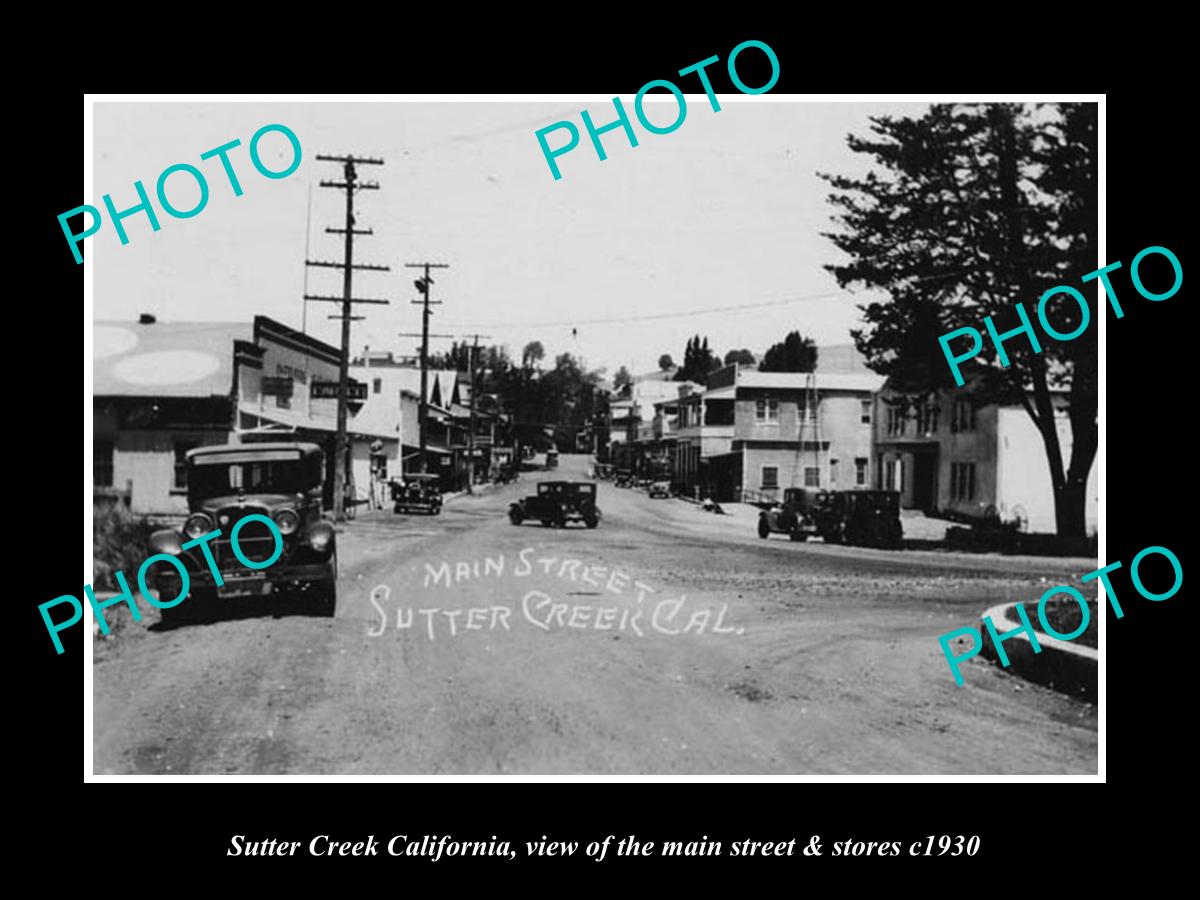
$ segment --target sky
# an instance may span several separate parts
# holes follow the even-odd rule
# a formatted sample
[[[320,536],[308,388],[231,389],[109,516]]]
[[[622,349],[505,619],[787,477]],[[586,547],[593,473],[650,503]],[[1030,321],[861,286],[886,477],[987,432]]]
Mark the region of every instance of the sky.
[[[681,362],[686,339],[697,332],[719,353],[744,346],[758,354],[796,328],[821,344],[847,344],[870,294],[842,292],[822,266],[845,261],[822,232],[832,230],[829,188],[815,173],[862,174],[868,162],[846,148],[846,134],[866,134],[869,114],[919,115],[925,104],[819,103],[721,95],[717,113],[703,94],[687,96],[687,118],[673,134],[653,135],[640,126],[624,96],[639,144],[632,148],[620,128],[601,136],[609,159],[598,160],[579,116],[587,108],[598,126],[616,118],[611,99],[522,102],[264,102],[97,103],[94,108],[94,206],[108,193],[118,211],[137,204],[134,181],[140,179],[153,199],[158,174],[174,163],[191,163],[205,174],[210,190],[208,205],[191,219],[172,219],[155,204],[162,228],[154,233],[144,213],[124,219],[130,242],[122,247],[109,219],[85,247],[94,269],[95,319],[133,322],[143,312],[165,321],[247,321],[264,314],[338,346],[341,334],[334,304],[302,302],[304,292],[341,296],[341,270],[305,267],[307,258],[341,261],[343,240],[323,228],[344,226],[344,191],[316,187],[321,179],[342,180],[340,165],[315,160],[317,153],[382,157],[384,166],[362,166],[359,177],[378,181],[381,190],[356,193],[357,227],[375,231],[354,241],[355,262],[391,265],[391,272],[355,272],[354,296],[391,299],[390,306],[356,306],[350,346],[413,355],[421,322],[410,262],[433,261],[451,265],[435,274],[433,333],[489,335],[481,343],[506,345],[515,359],[528,341],[541,340],[549,357],[571,351],[589,367],[651,372],[664,352]],[[274,181],[256,173],[247,148],[255,130],[279,122],[297,133],[303,160],[294,174]],[[582,133],[580,145],[557,160],[564,177],[554,180],[535,138],[536,130],[561,120],[572,120]],[[200,154],[236,138],[243,144],[229,153],[245,194],[235,197],[217,159],[200,161]],[[186,173],[168,179],[168,198],[180,210],[194,206],[199,190]],[[281,170],[291,158],[287,139],[271,133],[259,144],[265,165]],[[666,125],[677,112],[674,99],[646,103],[650,120]],[[445,350],[451,340],[435,339],[430,349]]]

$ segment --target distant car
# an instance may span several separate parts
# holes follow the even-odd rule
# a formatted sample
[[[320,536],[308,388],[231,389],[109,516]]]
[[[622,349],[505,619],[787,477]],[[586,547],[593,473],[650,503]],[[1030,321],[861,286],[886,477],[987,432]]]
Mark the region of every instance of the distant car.
[[[826,501],[827,492],[804,488],[789,488],[784,490],[783,497],[779,502],[764,510],[760,514],[757,528],[759,537],[765,539],[772,533],[787,534],[792,541],[805,541],[811,536],[819,533],[818,516]]]
[[[660,497],[667,498],[671,498],[671,486],[669,481],[652,481],[648,487],[648,493],[650,498],[655,498]]]
[[[631,469],[623,468],[619,468],[615,470],[614,481],[614,485],[619,488],[625,488],[633,486],[635,479],[634,474]]]
[[[325,455],[317,445],[305,443],[263,443],[208,446],[187,451],[185,458],[189,515],[180,530],[159,530],[150,535],[151,552],[179,557],[185,564],[190,580],[190,595],[182,604],[163,610],[164,621],[181,621],[196,616],[198,603],[227,598],[289,593],[306,601],[315,613],[331,617],[335,613],[337,568],[336,537],[333,525],[323,517],[322,500]],[[281,555],[268,567],[250,570],[234,555],[230,534],[239,521],[253,513],[271,518],[283,539]],[[238,529],[238,548],[244,557],[258,564],[267,561],[276,552],[277,540],[265,523],[253,519]],[[178,597],[181,577],[173,566],[157,566],[155,582],[161,598]],[[186,551],[181,545],[219,529],[220,536]],[[211,561],[221,575],[222,584],[216,585],[203,549],[211,551]]]
[[[582,522],[589,528],[597,528],[602,515],[596,503],[597,485],[591,482],[544,481],[537,484],[537,494],[512,503],[509,510],[509,518],[513,525],[519,525],[528,520],[537,520],[547,527],[564,527],[570,522]]]
[[[439,514],[442,508],[442,498],[439,477],[435,474],[411,474],[404,476],[404,482],[392,482],[392,497],[396,514],[418,511],[434,515]]]
[[[546,468],[556,468],[559,462],[558,453],[556,450],[550,450],[546,452],[545,462]]]

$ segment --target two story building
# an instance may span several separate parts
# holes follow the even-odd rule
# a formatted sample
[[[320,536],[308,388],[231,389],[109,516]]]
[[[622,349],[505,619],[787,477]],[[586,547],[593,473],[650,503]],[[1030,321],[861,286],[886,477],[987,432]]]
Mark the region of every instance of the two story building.
[[[972,380],[963,387],[942,389],[920,403],[886,384],[876,399],[875,428],[876,486],[900,491],[902,508],[913,508],[967,521],[999,520],[1019,523],[1023,531],[1054,533],[1056,526],[1050,469],[1041,435],[1023,406],[980,402],[974,393]],[[1065,461],[1069,460],[1072,443],[1065,391],[1052,391],[1056,426]],[[1096,466],[1093,462],[1087,486],[1087,527],[1094,534],[1098,523],[1098,487]]]
[[[775,500],[787,487],[848,488],[870,486],[873,396],[885,379],[873,374],[775,373],[732,364],[711,374],[703,390],[680,390],[675,449],[675,479],[684,492],[709,495],[718,500]]]

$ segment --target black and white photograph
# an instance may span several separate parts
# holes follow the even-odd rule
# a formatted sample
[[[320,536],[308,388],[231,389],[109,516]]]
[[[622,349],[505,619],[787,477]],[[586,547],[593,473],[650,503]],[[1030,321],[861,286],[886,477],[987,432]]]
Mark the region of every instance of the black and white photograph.
[[[1102,760],[1100,627],[1109,601],[1100,589],[1103,359],[1099,319],[1115,335],[1113,292],[1128,308],[1169,291],[1175,256],[1155,250],[1101,277],[1103,98],[815,97],[722,87],[706,93],[694,74],[636,96],[105,98],[90,103],[88,206],[61,220],[64,258],[86,257],[92,578],[76,625],[67,602],[43,610],[49,643],[85,637],[91,775],[155,780],[180,776],[575,777],[781,776],[834,777],[1097,776]],[[1144,561],[1147,590],[1165,591],[1170,565]]]

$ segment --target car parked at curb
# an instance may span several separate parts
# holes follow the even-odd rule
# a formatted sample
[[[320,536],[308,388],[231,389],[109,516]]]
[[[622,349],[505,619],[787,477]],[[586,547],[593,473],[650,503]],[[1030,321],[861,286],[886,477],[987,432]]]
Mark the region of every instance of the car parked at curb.
[[[207,605],[219,599],[287,594],[318,615],[333,616],[336,605],[337,554],[335,529],[323,512],[324,453],[318,445],[305,443],[254,443],[208,446],[189,450],[185,455],[189,516],[179,530],[167,529],[154,532],[149,541],[153,553],[179,557],[189,575],[189,595],[183,603],[162,610],[164,621],[183,621],[194,617]],[[248,568],[238,559],[231,544],[233,528],[238,527],[237,548],[245,558],[262,564],[277,554],[277,540],[271,528],[259,518],[238,526],[239,521],[253,514],[272,520],[284,543],[273,563],[261,569]],[[182,580],[174,566],[158,566],[154,585],[161,597],[173,598],[179,595]],[[182,545],[219,529],[220,536],[185,551]],[[205,557],[207,548],[222,583],[218,584]]]
[[[792,541],[805,541],[810,537],[819,533],[817,516],[824,506],[826,492],[803,488],[788,488],[784,490],[782,499],[760,513],[757,528],[759,537],[764,539],[773,533],[787,534]]]
[[[649,484],[647,490],[650,498],[655,498],[660,497],[667,498],[671,498],[671,486],[669,481],[654,481]]]
[[[394,513],[399,514],[417,511],[437,516],[441,511],[443,503],[439,475],[417,473],[405,475],[402,482],[392,481],[391,492],[394,505]]]

